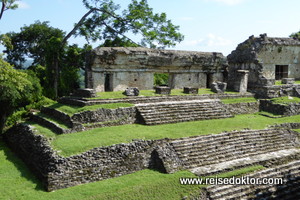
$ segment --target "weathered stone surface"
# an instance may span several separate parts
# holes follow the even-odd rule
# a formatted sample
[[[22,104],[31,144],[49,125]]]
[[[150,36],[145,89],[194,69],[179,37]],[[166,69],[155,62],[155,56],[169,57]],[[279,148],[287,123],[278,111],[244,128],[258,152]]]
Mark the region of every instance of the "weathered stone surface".
[[[137,88],[127,88],[124,93],[125,93],[126,96],[139,96],[139,89]]]
[[[259,102],[249,102],[247,103],[242,103],[228,104],[224,104],[225,109],[232,115],[246,114],[250,114],[254,113],[259,112]]]
[[[183,92],[187,94],[198,94],[199,88],[185,87],[184,88]]]
[[[156,87],[155,88],[155,93],[158,94],[166,95],[170,95],[171,91],[171,88],[166,86],[158,86]]]
[[[279,80],[283,78],[291,78],[300,79],[300,71],[298,70],[300,66],[300,41],[296,39],[290,38],[276,38],[268,37],[265,33],[259,36],[261,37],[256,37],[252,36],[244,42],[238,45],[238,47],[227,57],[229,66],[228,85],[229,88],[234,89],[234,87],[238,85],[236,78],[238,75],[238,70],[249,70],[248,85],[250,90],[255,91],[261,87],[265,86],[269,86],[274,83],[275,79]],[[279,69],[281,67],[285,67],[285,70]]]
[[[86,84],[100,92],[110,90],[117,91],[124,90],[128,87],[137,87],[142,90],[148,89],[152,89],[154,84],[154,73],[167,73],[170,75],[169,84],[172,88],[182,88],[187,85],[200,88],[206,86],[207,73],[212,74],[212,79],[219,81],[223,81],[223,73],[227,64],[225,57],[220,53],[209,53],[189,51],[163,50],[135,47],[104,47],[94,49],[90,54],[90,65],[86,69],[86,74],[88,83]]]
[[[211,89],[212,91],[216,93],[221,94],[225,92],[227,88],[227,83],[223,82],[214,82],[213,84],[212,82]]]
[[[281,104],[276,104],[271,101],[272,100],[260,100],[260,111],[264,111],[277,115],[282,115],[286,116],[299,115],[300,113],[300,104],[298,103],[291,103],[287,105]]]
[[[295,79],[293,78],[283,78],[281,81],[282,84],[294,84],[295,83]]]
[[[96,95],[96,91],[93,89],[89,88],[86,88],[82,89],[78,89],[71,95],[74,96],[78,97],[91,98],[98,96]]]

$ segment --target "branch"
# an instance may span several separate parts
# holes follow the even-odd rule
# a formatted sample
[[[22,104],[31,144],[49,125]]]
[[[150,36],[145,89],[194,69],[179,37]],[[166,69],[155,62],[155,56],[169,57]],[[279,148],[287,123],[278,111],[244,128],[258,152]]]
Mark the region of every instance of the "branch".
[[[6,5],[4,0],[3,2],[2,0],[2,6],[0,14],[0,21],[2,17],[5,10]]]
[[[92,9],[88,11],[79,21],[71,31],[66,35],[62,41],[62,45],[64,45],[67,41],[76,31],[83,23],[86,18],[95,10],[93,9]]]
[[[118,34],[124,37],[130,41],[138,46],[142,46],[138,44],[131,39],[125,35],[123,33],[119,32],[107,24],[108,23],[103,22],[103,24],[107,27],[111,29]]]
[[[71,31],[66,35],[62,41],[62,45],[64,45],[71,36],[74,35],[78,28],[83,24],[85,20],[92,12],[96,11],[100,12],[104,12],[117,19],[121,21],[125,21],[125,20],[105,10],[100,9],[96,8],[93,8],[89,10],[79,21]],[[126,35],[125,37],[127,38]]]

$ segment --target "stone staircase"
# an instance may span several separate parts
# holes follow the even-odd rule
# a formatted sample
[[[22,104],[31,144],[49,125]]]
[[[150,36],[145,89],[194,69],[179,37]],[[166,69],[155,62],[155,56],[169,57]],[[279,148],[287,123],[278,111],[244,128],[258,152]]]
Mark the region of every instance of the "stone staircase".
[[[261,184],[241,185],[212,185],[206,188],[207,194],[208,199],[213,200],[239,199],[257,199],[269,200],[273,199],[284,200],[293,200],[300,199],[300,160],[296,160],[283,165],[278,166],[255,172],[246,177],[253,178],[258,178],[261,180],[264,178],[283,178],[283,184],[269,184],[265,185]]]
[[[136,104],[137,109],[140,115],[141,123],[148,125],[153,125],[171,123],[175,123],[189,121],[203,120],[224,118],[233,117],[225,110],[223,105],[220,100],[205,99],[203,100],[177,101],[161,102],[156,103]]]
[[[263,130],[248,130],[202,136],[178,139],[170,142],[182,163],[183,167],[200,176],[205,176],[231,170],[235,168],[239,168],[255,164],[263,164],[266,166],[273,164],[277,161],[288,159],[294,157],[300,153],[299,149],[295,148],[293,141],[296,141],[297,133],[288,130],[280,129],[267,129]]]

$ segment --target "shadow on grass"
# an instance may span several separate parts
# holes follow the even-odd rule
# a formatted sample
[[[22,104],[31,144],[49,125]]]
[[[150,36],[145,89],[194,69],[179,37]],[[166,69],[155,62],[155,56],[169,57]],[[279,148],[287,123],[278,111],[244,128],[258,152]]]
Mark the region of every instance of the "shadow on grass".
[[[22,177],[36,185],[35,190],[40,191],[45,191],[45,190],[42,184],[34,175],[20,158],[18,158],[16,154],[10,150],[6,144],[4,142],[0,136],[0,152],[3,151],[4,153],[4,159],[13,164],[16,169],[20,172]],[[6,163],[2,163],[0,164],[4,164]]]

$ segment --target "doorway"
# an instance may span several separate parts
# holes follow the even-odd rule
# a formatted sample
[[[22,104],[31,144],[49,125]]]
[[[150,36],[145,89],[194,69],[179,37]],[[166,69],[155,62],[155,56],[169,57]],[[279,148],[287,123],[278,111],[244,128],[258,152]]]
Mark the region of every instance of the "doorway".
[[[105,79],[104,88],[105,92],[113,91],[113,74],[105,74]]]
[[[276,65],[275,70],[275,79],[277,80],[281,80],[283,78],[288,78],[288,65]]]
[[[206,76],[207,74],[206,81],[206,88],[211,88],[211,84],[213,83],[213,73],[207,73]]]

